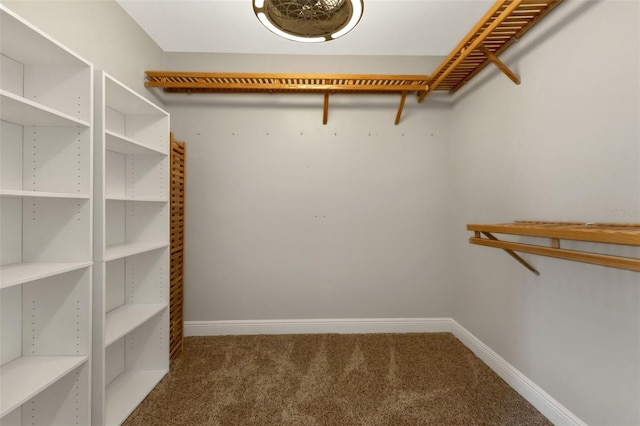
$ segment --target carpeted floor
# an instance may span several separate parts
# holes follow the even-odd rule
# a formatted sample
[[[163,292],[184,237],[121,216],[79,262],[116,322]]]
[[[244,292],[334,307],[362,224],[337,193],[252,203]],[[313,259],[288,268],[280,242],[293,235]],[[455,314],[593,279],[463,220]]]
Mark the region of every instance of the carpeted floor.
[[[231,336],[185,338],[184,353],[171,365],[171,371],[127,420],[124,426],[177,425],[290,426],[320,425],[324,426],[433,425],[552,425],[549,421],[512,389],[450,333],[408,334],[350,334]]]

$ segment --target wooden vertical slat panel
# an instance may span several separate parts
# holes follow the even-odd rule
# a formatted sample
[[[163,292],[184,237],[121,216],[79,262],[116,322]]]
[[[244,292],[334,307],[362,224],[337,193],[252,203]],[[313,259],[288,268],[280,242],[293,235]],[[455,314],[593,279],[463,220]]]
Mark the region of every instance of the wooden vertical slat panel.
[[[183,345],[183,331],[184,317],[183,313],[184,299],[184,283],[183,279],[184,263],[184,237],[186,162],[186,144],[175,140],[171,133],[171,191],[170,195],[171,213],[170,292],[170,356],[172,360],[181,352]]]

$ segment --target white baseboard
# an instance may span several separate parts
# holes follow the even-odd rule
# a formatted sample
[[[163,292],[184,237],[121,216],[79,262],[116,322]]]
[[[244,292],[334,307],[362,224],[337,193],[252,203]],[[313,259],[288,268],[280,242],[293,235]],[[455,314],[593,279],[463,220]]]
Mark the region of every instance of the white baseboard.
[[[509,363],[457,322],[451,318],[451,332],[457,338],[498,375],[555,425],[560,426],[568,425],[587,426],[584,422]]]
[[[584,422],[481,341],[466,329],[451,318],[387,318],[383,319],[313,319],[291,320],[248,320],[226,321],[185,321],[184,326],[184,336],[252,335],[259,334],[307,334],[330,333],[348,334],[359,333],[404,333],[421,332],[425,333],[442,332],[450,332],[457,338],[504,380],[556,426],[572,425],[579,426],[587,426]]]
[[[421,332],[451,332],[451,320],[447,318],[435,318],[399,319],[391,318],[389,319],[313,319],[291,320],[248,320],[226,321],[185,321],[184,326],[184,336],[248,335],[255,334],[308,334],[331,333],[347,334],[360,333],[398,333]]]

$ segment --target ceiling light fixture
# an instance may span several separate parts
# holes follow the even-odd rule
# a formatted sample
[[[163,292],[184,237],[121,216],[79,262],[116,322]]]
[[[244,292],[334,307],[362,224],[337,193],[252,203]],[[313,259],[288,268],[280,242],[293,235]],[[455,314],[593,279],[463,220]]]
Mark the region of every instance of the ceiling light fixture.
[[[346,34],[356,26],[362,16],[364,7],[363,0],[253,0],[254,12],[262,24],[275,34],[288,39],[301,42],[321,42],[333,40]]]

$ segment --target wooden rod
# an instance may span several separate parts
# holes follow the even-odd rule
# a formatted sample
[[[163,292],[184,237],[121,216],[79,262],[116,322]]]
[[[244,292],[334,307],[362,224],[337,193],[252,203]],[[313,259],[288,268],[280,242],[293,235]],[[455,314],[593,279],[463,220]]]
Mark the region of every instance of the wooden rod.
[[[328,115],[329,97],[329,93],[327,90],[324,94],[324,98],[323,117],[323,125],[326,125],[328,121]]]
[[[469,46],[465,48],[465,45],[482,26],[506,1],[498,1],[479,23],[472,30],[445,61],[433,74],[436,75],[440,69],[446,68],[442,74],[430,86],[428,92],[423,92],[418,98],[418,102],[422,102],[428,93],[436,88],[456,67],[459,64],[482,43],[487,36],[501,24],[503,20],[507,18],[511,13],[515,9],[519,6],[522,0],[514,0],[478,37],[474,39]],[[452,64],[447,67],[448,62],[459,53],[459,56]],[[491,15],[487,14],[492,11]]]
[[[407,93],[407,91],[403,91],[402,94],[398,110],[396,115],[395,124],[395,126],[399,124],[403,109],[405,104]]]
[[[509,78],[518,86],[521,82],[520,78],[514,73],[494,54],[482,44],[477,48],[486,55],[488,59],[492,62]]]
[[[504,251],[521,264],[537,276],[541,275],[536,269],[511,249],[504,249]],[[486,232],[482,233],[489,239],[493,241],[500,241],[490,233]]]
[[[468,241],[473,244],[528,253],[550,257],[598,265],[633,271],[640,272],[640,259],[630,258],[569,250],[544,247],[527,244],[494,240],[480,239],[472,237]]]

